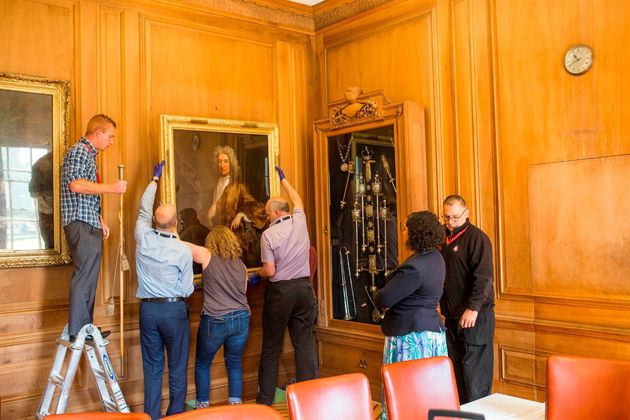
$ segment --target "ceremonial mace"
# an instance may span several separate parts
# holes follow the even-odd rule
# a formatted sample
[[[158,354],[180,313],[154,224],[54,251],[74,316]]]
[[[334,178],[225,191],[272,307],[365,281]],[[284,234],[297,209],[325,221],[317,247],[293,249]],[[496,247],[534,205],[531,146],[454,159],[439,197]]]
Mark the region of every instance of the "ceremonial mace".
[[[119,247],[120,262],[119,269],[119,280],[120,328],[120,375],[124,377],[125,366],[123,362],[124,360],[124,272],[130,270],[129,262],[124,252],[124,223],[123,218],[124,214],[123,199],[124,194],[122,192],[119,199],[119,230],[120,234]],[[124,172],[125,166],[122,164],[118,164],[118,177],[120,181],[124,180]]]

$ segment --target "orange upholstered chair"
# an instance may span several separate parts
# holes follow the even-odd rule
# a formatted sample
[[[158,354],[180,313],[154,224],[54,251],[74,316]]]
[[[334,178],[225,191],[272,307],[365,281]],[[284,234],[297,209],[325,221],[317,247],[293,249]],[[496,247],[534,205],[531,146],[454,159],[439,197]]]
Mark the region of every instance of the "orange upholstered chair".
[[[360,373],[354,373],[299,382],[288,386],[286,394],[290,420],[316,420],[327,419],[360,420],[371,420],[373,416],[372,402],[369,382],[366,376]]]
[[[268,406],[255,404],[241,404],[237,405],[225,405],[193,410],[182,413],[169,416],[162,418],[170,420],[251,420],[284,420],[279,412]]]
[[[138,413],[125,413],[103,412],[86,412],[84,413],[76,413],[54,414],[46,416],[46,419],[57,420],[150,420],[150,416],[144,413],[136,412]]]
[[[630,418],[630,361],[578,357],[570,356],[551,356],[547,362],[547,387],[546,416],[547,420],[615,419]]]
[[[383,365],[381,370],[388,412],[390,420],[400,420],[427,419],[429,409],[440,409],[459,410],[460,406],[455,378],[451,361],[446,355],[415,360],[394,363]]]

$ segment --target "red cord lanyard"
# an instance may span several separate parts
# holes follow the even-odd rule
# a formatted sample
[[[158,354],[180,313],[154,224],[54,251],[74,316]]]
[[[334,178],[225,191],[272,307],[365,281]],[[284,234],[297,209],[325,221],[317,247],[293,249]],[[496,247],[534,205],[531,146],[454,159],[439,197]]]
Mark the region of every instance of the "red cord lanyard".
[[[465,233],[468,228],[468,226],[465,228],[456,234],[456,235],[451,238],[447,237],[446,239],[446,243],[447,247],[449,245],[462,235],[464,233]]]
[[[97,168],[96,169],[96,183],[99,183],[99,185],[101,181],[100,178],[100,174]],[[91,150],[86,143],[83,142],[83,143],[85,147],[91,155]]]

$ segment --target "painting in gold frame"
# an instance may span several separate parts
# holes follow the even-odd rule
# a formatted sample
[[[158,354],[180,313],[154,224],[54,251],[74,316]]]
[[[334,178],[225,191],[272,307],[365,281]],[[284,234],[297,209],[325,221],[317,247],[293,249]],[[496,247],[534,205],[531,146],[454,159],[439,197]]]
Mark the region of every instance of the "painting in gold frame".
[[[278,129],[275,123],[212,119],[161,115],[161,158],[166,160],[161,191],[165,201],[173,203],[176,207],[180,218],[178,228],[181,238],[201,245],[209,229],[216,225],[227,225],[237,234],[243,250],[242,259],[249,270],[260,266],[260,235],[266,226],[264,205],[268,198],[280,194],[280,184],[274,168],[278,158]],[[217,160],[221,155],[228,160],[229,169],[224,173]],[[200,266],[195,266],[196,275],[200,273]]]
[[[70,259],[61,224],[60,191],[60,167],[67,145],[69,133],[69,81],[48,79],[24,75],[0,73],[0,268],[17,267],[50,266],[68,263]]]

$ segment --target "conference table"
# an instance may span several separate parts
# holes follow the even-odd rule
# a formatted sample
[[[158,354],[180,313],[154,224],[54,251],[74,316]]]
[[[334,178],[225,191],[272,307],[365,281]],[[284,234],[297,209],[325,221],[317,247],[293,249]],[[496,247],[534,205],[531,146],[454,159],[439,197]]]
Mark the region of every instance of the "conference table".
[[[486,420],[544,420],[545,416],[545,404],[543,403],[520,398],[498,393],[495,393],[483,398],[461,405],[461,411],[484,414]]]

